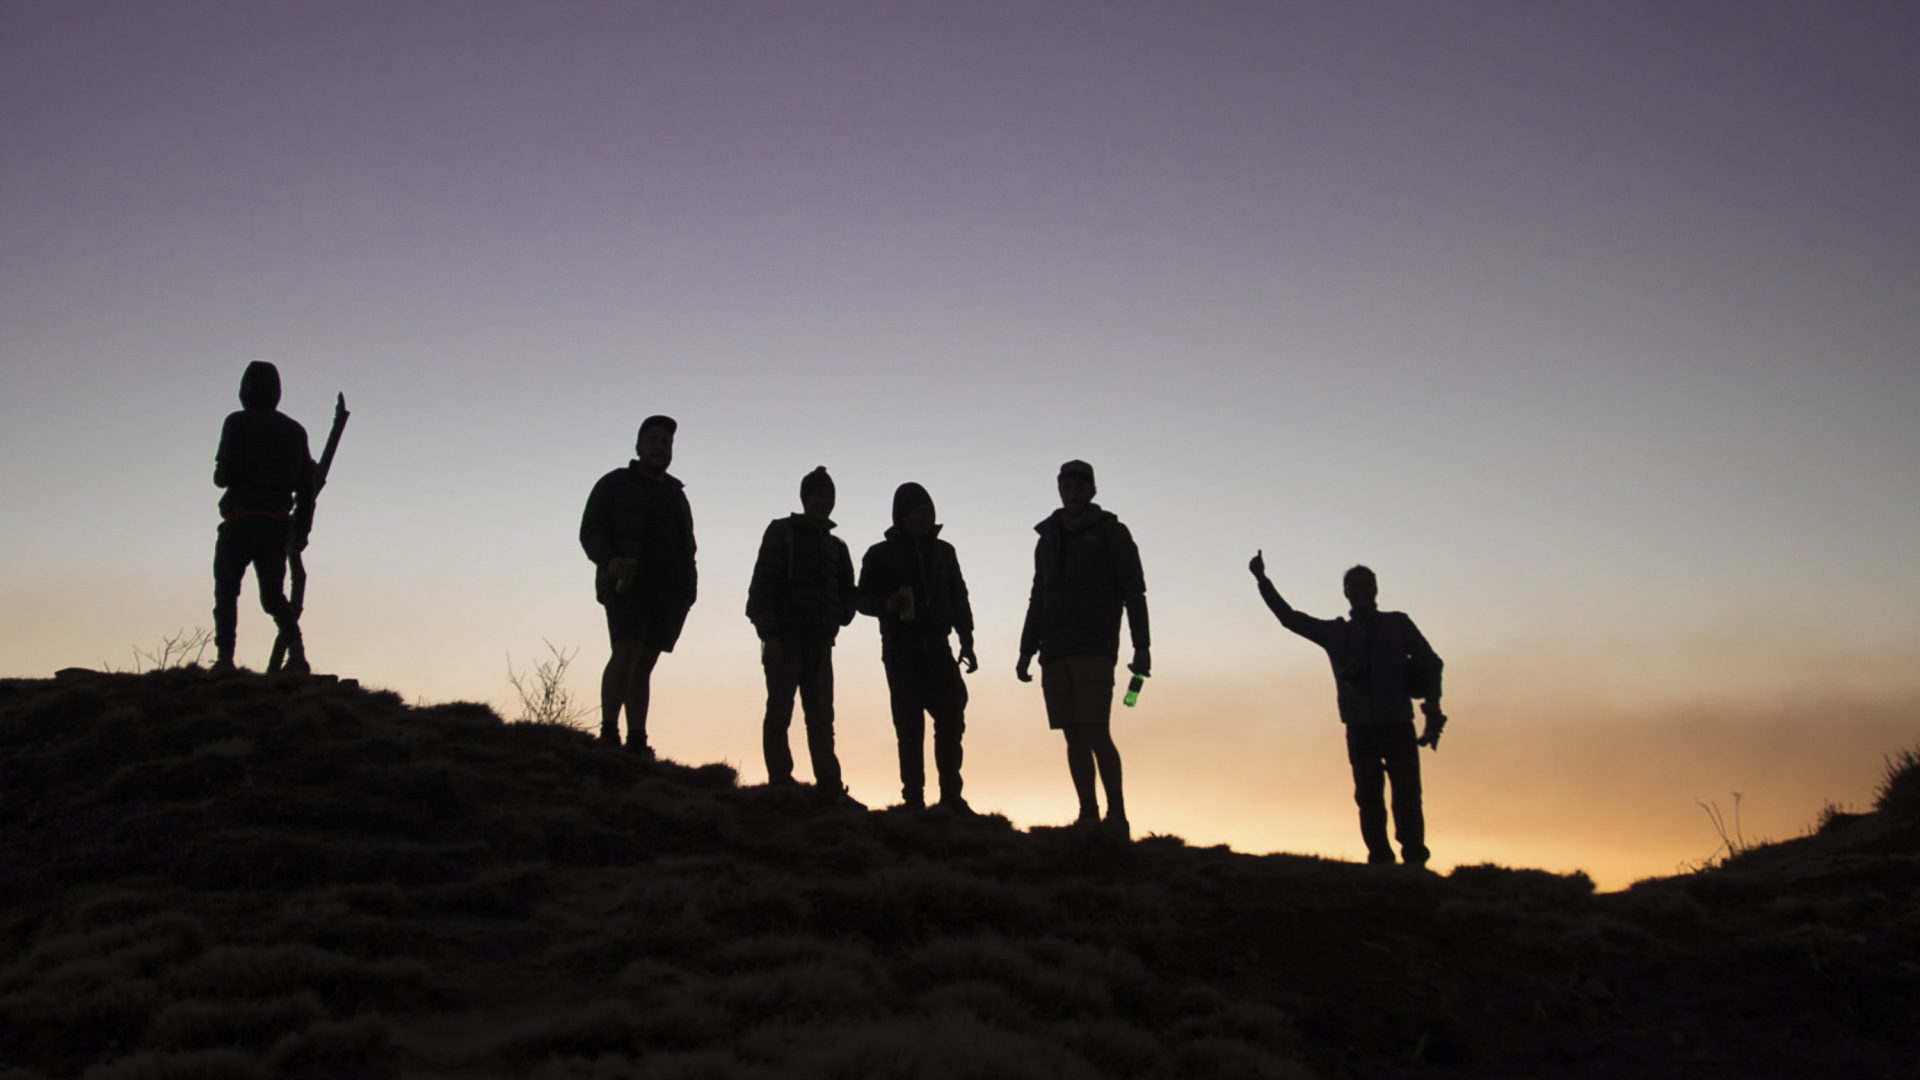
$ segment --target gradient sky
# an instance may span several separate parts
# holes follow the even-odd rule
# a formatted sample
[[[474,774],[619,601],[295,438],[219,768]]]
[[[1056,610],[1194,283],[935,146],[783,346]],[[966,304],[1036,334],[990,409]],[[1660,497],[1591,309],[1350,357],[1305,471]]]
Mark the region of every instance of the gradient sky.
[[[273,359],[318,452],[336,390],[355,412],[315,529],[307,633],[316,665],[425,701],[486,700],[512,715],[506,665],[577,647],[573,690],[592,701],[606,638],[575,529],[592,481],[628,458],[639,418],[670,412],[701,542],[702,599],[655,681],[654,744],[677,760],[729,760],[758,782],[759,675],[743,597],[758,535],[819,463],[838,478],[840,532],[857,554],[880,536],[897,482],[926,483],[973,585],[981,660],[969,716],[969,797],[1026,825],[1069,819],[1074,797],[1036,689],[1011,678],[1036,522],[1052,510],[1058,462],[1085,457],[1144,552],[1157,672],[1141,707],[1117,718],[1135,827],[1248,850],[1362,855],[1324,656],[1273,623],[1243,566],[1260,547],[1283,594],[1314,615],[1341,614],[1340,572],[1365,560],[1448,660],[1449,737],[1424,763],[1436,866],[1491,861],[1588,871],[1609,887],[1709,856],[1718,841],[1695,800],[1741,801],[1747,838],[1801,833],[1827,801],[1865,805],[1887,752],[1920,743],[1920,499],[1920,65],[1920,7],[1907,3],[895,3],[7,2],[0,6],[0,491],[8,508],[0,581],[0,675],[44,676],[65,665],[123,666],[179,628],[209,625],[214,443],[248,359]],[[898,798],[875,628],[863,618],[840,638],[840,747],[854,795],[877,805]],[[262,666],[271,632],[249,589],[242,599],[241,661]]]

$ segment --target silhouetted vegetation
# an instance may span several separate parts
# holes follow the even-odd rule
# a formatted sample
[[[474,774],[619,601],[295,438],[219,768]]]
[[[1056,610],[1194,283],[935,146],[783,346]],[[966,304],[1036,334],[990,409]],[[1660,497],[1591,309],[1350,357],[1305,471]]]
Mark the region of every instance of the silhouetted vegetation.
[[[1128,846],[1070,829],[1015,830],[1001,817],[818,808],[804,788],[741,787],[729,766],[652,764],[561,725],[511,724],[473,703],[408,709],[396,695],[326,681],[175,670],[0,683],[0,1077],[526,1076],[893,1077],[1905,1076],[1920,1047],[1910,1008],[1920,987],[1920,839],[1909,814],[1913,755],[1899,758],[1878,811],[1784,844],[1754,846],[1710,870],[1598,895],[1585,876],[1477,865],[1438,876],[1295,856],[1253,857],[1154,835]]]

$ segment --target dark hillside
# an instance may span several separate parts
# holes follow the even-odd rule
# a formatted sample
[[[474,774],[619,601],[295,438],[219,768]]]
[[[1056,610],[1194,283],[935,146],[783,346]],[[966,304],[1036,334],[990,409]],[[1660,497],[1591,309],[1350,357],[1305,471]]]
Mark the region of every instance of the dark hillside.
[[[397,696],[340,683],[183,671],[0,681],[0,1077],[524,1076],[529,1077],[1681,1077],[1908,1076],[1920,1050],[1920,825],[1910,792],[1815,836],[1752,852],[1715,870],[1596,896],[1585,878],[1478,866],[1441,878],[1292,856],[1251,857],[1156,836],[1122,848],[1059,830],[1015,831],[1002,819],[816,809],[804,792],[739,787],[728,767],[641,766],[569,729],[504,724],[483,706],[406,707]]]

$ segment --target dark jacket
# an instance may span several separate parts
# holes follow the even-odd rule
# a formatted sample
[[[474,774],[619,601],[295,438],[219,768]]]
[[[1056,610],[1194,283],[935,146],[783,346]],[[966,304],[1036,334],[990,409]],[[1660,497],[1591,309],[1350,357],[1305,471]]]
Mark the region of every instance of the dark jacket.
[[[697,596],[696,548],[690,507],[681,481],[667,474],[650,475],[637,460],[604,475],[589,493],[579,532],[581,547],[596,566],[596,596],[603,604],[615,591],[615,584],[605,567],[614,557],[635,558],[639,565],[628,594],[645,601],[671,607],[690,608]]]
[[[1260,583],[1262,597],[1285,627],[1325,649],[1336,679],[1338,708],[1342,722],[1349,725],[1382,725],[1412,720],[1410,676],[1428,692],[1423,695],[1434,701],[1440,697],[1442,662],[1410,618],[1396,611],[1354,611],[1348,619],[1323,620],[1300,613],[1289,606],[1268,581]]]
[[[761,640],[775,639],[832,644],[840,628],[850,623],[856,611],[854,574],[847,544],[831,534],[834,524],[797,513],[771,521],[763,535],[750,583],[746,612]]]
[[[940,526],[936,525],[932,536],[915,540],[897,523],[885,533],[883,541],[871,546],[863,556],[858,585],[858,607],[861,613],[878,617],[885,657],[901,651],[920,652],[935,648],[945,651],[949,634],[957,631],[962,648],[971,648],[974,627],[968,591],[953,545],[937,538]],[[906,622],[900,614],[886,610],[887,601],[903,586],[911,587],[914,601],[914,620]]]
[[[1127,527],[1114,515],[1092,504],[1076,519],[1059,510],[1035,527],[1039,537],[1035,552],[1035,572],[1019,650],[1023,656],[1037,652],[1042,662],[1058,656],[1100,656],[1118,659],[1120,618],[1124,608],[1134,648],[1150,648],[1150,639],[1143,573],[1138,549]]]
[[[223,518],[242,516],[292,517],[302,533],[312,520],[314,466],[305,429],[297,421],[277,411],[282,389],[276,367],[266,361],[253,361],[243,375],[239,395],[244,408],[226,416],[216,454],[215,484],[227,490],[218,503]]]

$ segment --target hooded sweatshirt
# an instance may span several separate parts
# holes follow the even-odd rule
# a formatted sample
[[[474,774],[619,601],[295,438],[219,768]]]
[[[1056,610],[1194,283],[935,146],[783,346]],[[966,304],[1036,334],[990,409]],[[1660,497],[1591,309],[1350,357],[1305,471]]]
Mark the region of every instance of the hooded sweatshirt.
[[[1069,515],[1063,507],[1034,528],[1040,536],[1036,546],[1034,578],[1020,646],[1021,655],[1038,654],[1042,662],[1060,656],[1097,656],[1118,659],[1120,618],[1124,609],[1135,649],[1151,647],[1144,580],[1138,549],[1128,529],[1115,515],[1091,503],[1080,515]]]
[[[761,640],[780,640],[832,645],[840,628],[851,622],[855,612],[853,569],[847,545],[831,533],[836,524],[797,513],[771,521],[764,533],[751,578],[746,613]]]
[[[314,472],[306,430],[296,421],[276,410],[282,391],[277,367],[266,361],[252,361],[243,374],[239,394],[243,409],[226,416],[217,450],[214,484],[227,490],[218,504],[224,518],[252,516],[292,517],[302,531],[311,520]]]
[[[942,526],[935,524],[931,535],[916,539],[905,530],[905,517],[916,506],[934,507],[931,498],[922,486],[908,482],[895,491],[891,526],[881,542],[870,547],[863,557],[858,586],[858,610],[879,620],[884,656],[946,649],[949,634],[957,631],[962,648],[972,647],[974,626],[968,591],[953,545],[937,538]],[[885,608],[888,601],[903,585],[913,590],[914,618],[911,622]]]

